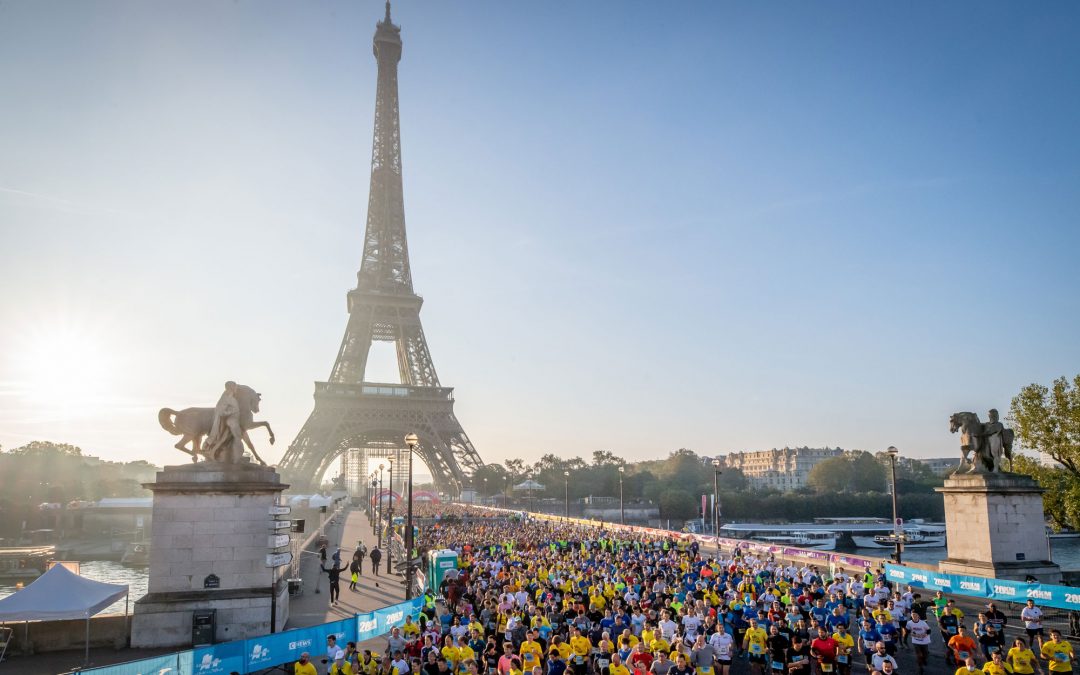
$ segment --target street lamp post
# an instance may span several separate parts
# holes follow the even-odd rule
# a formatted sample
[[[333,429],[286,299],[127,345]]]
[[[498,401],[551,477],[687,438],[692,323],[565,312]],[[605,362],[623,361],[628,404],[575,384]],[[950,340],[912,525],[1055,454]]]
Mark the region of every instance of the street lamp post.
[[[382,548],[382,530],[381,523],[384,511],[383,500],[383,475],[384,467],[382,463],[379,464],[377,497],[375,520],[375,529],[377,536],[377,547]]]
[[[625,525],[624,491],[624,482],[625,466],[623,465],[618,466],[619,480],[620,515],[620,524]]]
[[[899,452],[895,446],[890,446],[886,451],[890,459],[890,469],[892,501],[893,527],[893,535],[895,550],[894,556],[896,564],[901,564],[903,531],[898,516],[897,488],[896,481],[896,462]]]
[[[393,492],[393,460],[388,460],[389,468],[389,483],[390,488],[388,497],[389,498],[386,537],[386,572],[390,575],[392,568],[392,540],[394,511]]]
[[[413,562],[415,544],[414,540],[413,519],[413,457],[415,449],[419,441],[416,434],[410,433],[404,439],[409,449],[408,476],[408,493],[406,535],[406,579],[405,600],[413,598]]]
[[[714,535],[717,551],[719,551],[719,516],[718,481],[718,476],[722,473],[719,468],[721,464],[719,458],[711,460],[714,470],[714,489],[713,512]]]
[[[370,522],[374,523],[375,521],[374,515],[375,511],[375,495],[377,487],[377,481],[375,472],[374,471],[369,475],[370,481],[370,490],[368,502],[368,514]]]
[[[569,510],[568,487],[568,482],[570,474],[569,471],[564,471],[564,516],[567,520],[569,517]]]

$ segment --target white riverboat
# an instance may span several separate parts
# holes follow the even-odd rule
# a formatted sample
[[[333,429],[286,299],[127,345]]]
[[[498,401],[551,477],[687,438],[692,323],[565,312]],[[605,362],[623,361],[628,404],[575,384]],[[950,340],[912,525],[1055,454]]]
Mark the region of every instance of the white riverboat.
[[[928,532],[919,526],[904,526],[902,540],[904,548],[929,548],[944,547],[947,539],[943,533]],[[852,539],[858,548],[870,548],[891,549],[895,548],[894,535],[890,533],[869,536],[852,534]]]
[[[793,547],[829,551],[835,550],[838,537],[836,532],[824,530],[814,531],[793,531],[785,533],[762,535],[755,538],[764,542]]]

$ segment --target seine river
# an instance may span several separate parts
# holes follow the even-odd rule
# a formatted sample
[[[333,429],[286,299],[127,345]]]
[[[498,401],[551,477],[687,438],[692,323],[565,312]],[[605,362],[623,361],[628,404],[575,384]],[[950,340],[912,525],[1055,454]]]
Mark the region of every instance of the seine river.
[[[109,583],[127,583],[130,587],[130,601],[133,602],[146,594],[148,575],[146,568],[127,568],[117,562],[107,561],[81,562],[81,573],[88,578]],[[1052,540],[1053,559],[1066,570],[1080,570],[1080,539]],[[933,564],[945,557],[946,548],[930,548],[928,549],[910,549],[904,552],[905,561]],[[883,557],[888,555],[888,551],[881,549],[855,549],[853,553],[875,557]],[[17,590],[14,585],[0,584],[0,597],[6,597]],[[107,609],[106,613],[124,613],[124,601],[121,600]]]

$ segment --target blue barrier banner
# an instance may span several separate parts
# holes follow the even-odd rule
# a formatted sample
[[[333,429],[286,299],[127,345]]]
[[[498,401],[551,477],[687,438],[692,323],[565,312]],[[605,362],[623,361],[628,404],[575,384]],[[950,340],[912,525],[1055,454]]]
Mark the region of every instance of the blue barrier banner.
[[[296,629],[280,633],[253,638],[244,641],[245,666],[248,671],[271,667],[284,663],[297,660],[303,652],[308,652],[314,661],[326,654],[327,637],[332,634],[336,636],[339,647],[343,649],[346,642],[356,640],[356,617],[317,626]]]
[[[178,662],[179,654],[175,653],[167,655],[145,659],[128,663],[77,671],[78,673],[88,675],[159,675],[159,673],[173,673],[178,671]]]
[[[951,585],[953,592],[965,595],[980,597],[987,597],[987,585],[996,581],[980,577],[956,575],[949,575],[952,581]]]
[[[234,672],[245,672],[245,641],[233,641],[204,647],[200,647],[180,654],[179,675],[228,675]]]
[[[1029,584],[1008,580],[990,579],[987,584],[988,597],[993,599],[1006,601],[1019,602],[1024,602],[1027,597],[1027,593],[1029,589],[1035,590],[1041,588],[1041,583]]]
[[[404,624],[404,620],[405,616],[411,616],[415,617],[419,612],[423,605],[423,598],[419,597],[396,605],[378,610],[372,613],[377,623],[376,634],[382,634],[387,633],[395,626],[399,627]]]
[[[357,627],[357,642],[361,642],[379,636],[380,634],[377,629],[377,621],[373,612],[361,614],[356,615]]]
[[[1038,605],[1080,611],[1080,588],[1000,579],[948,574],[886,563],[885,568],[886,578],[890,581],[930,590],[941,590],[948,593],[1019,603],[1033,598]]]
[[[227,675],[232,672],[248,672],[269,668],[297,660],[302,652],[308,652],[315,661],[325,656],[327,636],[334,634],[341,649],[349,641],[361,641],[386,634],[394,627],[403,626],[406,615],[415,617],[424,605],[421,597],[372,612],[317,626],[301,628],[245,640],[223,643],[117,665],[78,671],[85,675],[158,675],[165,673],[180,675]]]

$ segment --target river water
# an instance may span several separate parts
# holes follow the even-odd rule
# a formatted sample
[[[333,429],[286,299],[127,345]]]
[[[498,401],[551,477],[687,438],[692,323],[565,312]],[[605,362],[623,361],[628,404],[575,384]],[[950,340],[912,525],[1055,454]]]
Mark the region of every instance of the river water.
[[[145,595],[147,591],[148,579],[148,568],[128,568],[115,561],[85,561],[80,563],[80,569],[81,575],[87,578],[103,582],[129,585],[129,613],[132,608],[131,603]],[[0,583],[0,598],[6,597],[17,591],[17,587],[13,584],[9,584],[5,581]],[[114,613],[123,614],[125,610],[125,601],[122,599],[105,609],[104,613]]]

